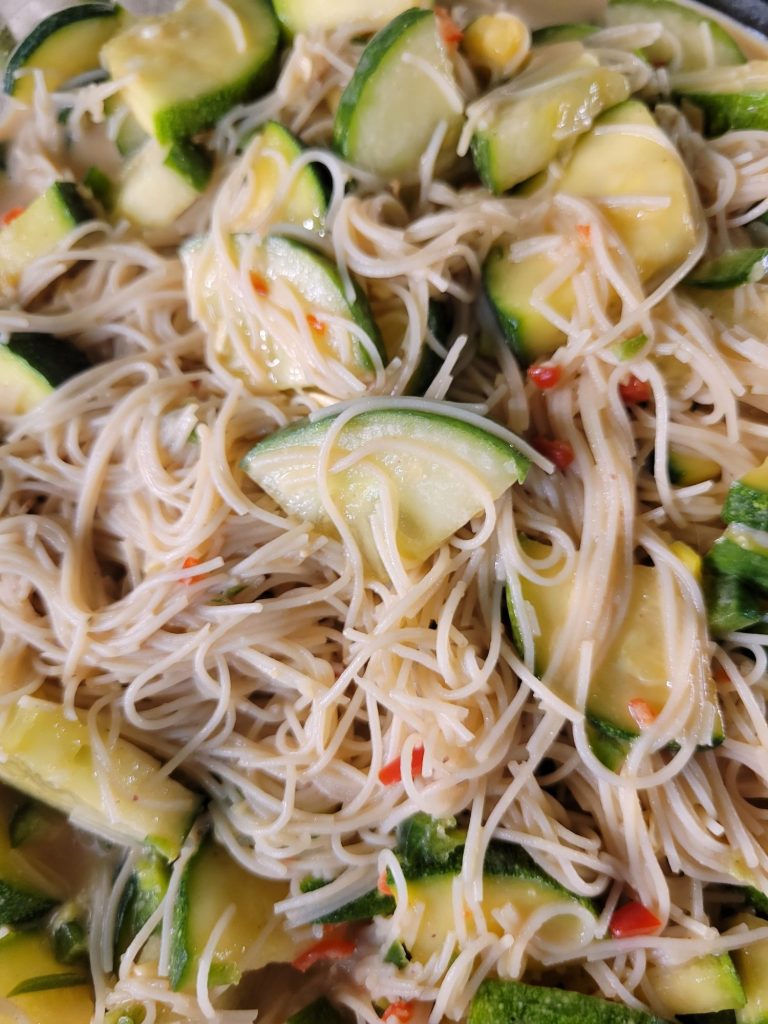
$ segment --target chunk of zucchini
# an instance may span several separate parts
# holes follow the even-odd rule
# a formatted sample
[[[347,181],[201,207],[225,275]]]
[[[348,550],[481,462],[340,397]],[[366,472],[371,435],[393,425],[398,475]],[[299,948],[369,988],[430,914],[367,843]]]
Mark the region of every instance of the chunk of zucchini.
[[[727,954],[712,954],[694,958],[681,964],[653,964],[648,968],[647,976],[654,992],[668,1015],[710,1013],[724,1010],[738,1010],[744,1007],[746,1001],[744,989],[731,957]]]
[[[328,0],[321,4],[314,0],[274,0],[275,10],[286,32],[291,36],[301,32],[306,33],[317,30],[328,31],[347,23],[361,22],[367,27],[378,29],[384,27],[391,19],[410,8],[431,6],[429,0]]]
[[[758,530],[768,531],[768,458],[762,464],[752,469],[730,486],[722,512],[722,518],[725,523],[740,523]]]
[[[599,31],[599,27],[593,24],[582,22],[574,22],[548,26],[537,30],[532,33],[531,41],[534,46],[541,46],[564,42],[581,41]]]
[[[741,523],[730,523],[722,536],[717,539],[708,554],[707,560],[721,575],[734,577],[749,586],[768,594],[768,537],[761,531],[756,531]]]
[[[232,859],[225,849],[208,836],[186,866],[174,905],[171,943],[170,982],[174,990],[194,991],[199,959],[208,942],[212,930],[230,906],[235,909],[214,951],[208,982],[212,986],[237,983],[243,970],[255,970],[269,963],[293,961],[297,951],[296,943],[279,924],[270,931],[268,937],[249,954],[261,931],[272,923],[275,903],[288,895],[288,883],[260,878],[250,873]]]
[[[757,594],[743,581],[733,576],[723,575],[717,571],[708,558],[705,562],[704,589],[707,606],[708,621],[711,632],[717,637],[733,632],[746,630],[762,621],[768,609],[764,598]]]
[[[594,120],[602,111],[627,99],[630,92],[627,80],[621,73],[600,65],[596,57],[585,52],[575,56],[571,63],[558,67],[555,75],[547,61],[533,65],[514,80],[519,93],[510,90],[509,84],[502,85],[484,101],[489,103],[488,112],[479,122],[472,140],[472,154],[479,176],[488,189],[497,194],[504,192],[541,171],[579,136],[590,129]]]
[[[56,182],[29,205],[19,216],[0,230],[0,296],[9,294],[17,285],[24,269],[40,257],[53,251],[70,233],[79,224],[92,218],[92,212],[77,187],[70,182]]]
[[[733,951],[733,958],[745,995],[745,1002],[737,1009],[736,1016],[737,1024],[766,1024],[768,1020],[768,940],[764,939]],[[744,912],[730,922],[733,926],[744,925],[751,930],[765,927],[767,921]]]
[[[212,173],[212,161],[204,149],[191,143],[179,142],[166,147],[150,138],[125,166],[114,198],[114,213],[127,219],[143,229],[161,228],[171,224],[197,200],[208,184]]]
[[[396,542],[401,556],[411,565],[418,565],[459,528],[483,510],[479,488],[495,500],[514,483],[525,478],[528,462],[515,448],[489,431],[443,414],[402,407],[403,398],[395,409],[360,413],[341,428],[331,450],[326,485],[369,565],[382,575],[384,571],[370,518],[395,499]],[[286,513],[312,523],[320,532],[336,533],[325,509],[317,484],[318,456],[335,418],[331,415],[315,421],[301,420],[259,442],[242,460],[242,469],[276,500]],[[358,453],[354,466],[334,472],[333,466],[352,452]]]
[[[665,1024],[665,1022],[647,1013],[596,997],[566,990],[525,984],[520,982],[487,979],[481,984],[470,1005],[467,1024],[578,1024]]]
[[[34,76],[23,72],[42,71],[47,91],[52,92],[76,77],[99,68],[99,54],[104,43],[114,35],[125,21],[124,11],[112,3],[90,2],[69,7],[51,14],[36,25],[12,53],[5,68],[4,91],[23,103],[31,103],[34,89]]]
[[[220,0],[215,4],[202,0],[185,0],[169,13],[138,19],[112,38],[102,50],[102,60],[113,79],[127,79],[121,95],[143,129],[163,144],[185,139],[210,127],[236,103],[252,98],[269,88],[277,72],[279,26],[268,0]]]
[[[82,1024],[92,1018],[94,1008],[89,976],[85,973],[64,970],[55,957],[46,933],[41,930],[10,933],[0,939],[0,996],[10,1001],[14,1008],[35,1024]]]
[[[257,130],[258,143],[254,147],[249,169],[249,196],[235,226],[236,230],[248,230],[253,220],[274,204],[276,196],[293,162],[300,157],[305,147],[298,138],[279,122],[269,120]],[[329,199],[329,188],[326,168],[320,164],[308,164],[296,173],[292,186],[272,213],[273,223],[285,222],[298,225],[310,230],[319,230],[323,227]]]
[[[605,21],[609,26],[655,22],[661,24],[666,33],[657,42],[644,49],[644,57],[655,66],[671,64],[676,70],[691,71],[719,66],[742,65],[747,59],[738,44],[720,23],[696,10],[670,0],[610,0],[605,13]]]
[[[675,74],[671,78],[673,95],[699,108],[703,118],[705,133],[712,138],[734,130],[768,130],[768,60],[752,60],[742,65],[714,70]]]
[[[768,273],[768,248],[746,248],[744,249],[732,250],[712,259],[702,262],[686,279],[686,284],[700,288],[717,289],[733,288],[744,284],[760,282]]]
[[[137,861],[134,870],[122,896],[117,915],[116,928],[116,953],[122,955],[165,897],[170,879],[170,868],[167,861],[152,848],[148,848]]]
[[[341,155],[351,162],[385,179],[409,182],[417,176],[421,159],[436,130],[443,124],[445,133],[437,165],[443,171],[455,158],[455,148],[462,125],[462,103],[435,14],[428,10],[410,9],[395,18],[366,47],[340,100],[334,125],[334,144]]]
[[[6,344],[0,344],[0,417],[26,414],[38,405],[62,383],[71,377],[89,368],[90,363],[83,353],[67,340],[40,333],[17,333],[10,336]]]
[[[705,481],[718,479],[721,474],[721,465],[717,461],[678,447],[671,447],[668,454],[667,465],[669,480],[674,486],[685,487],[692,486]]]
[[[176,857],[200,804],[199,798],[179,783],[160,772],[160,762],[121,737],[114,741],[99,727],[100,737],[105,749],[97,765],[86,717],[81,711],[71,720],[61,705],[24,695],[3,714],[0,730],[0,779],[27,794],[70,815],[73,822],[105,839],[119,843],[148,842],[169,858]],[[109,797],[104,792],[102,786],[109,786]]]

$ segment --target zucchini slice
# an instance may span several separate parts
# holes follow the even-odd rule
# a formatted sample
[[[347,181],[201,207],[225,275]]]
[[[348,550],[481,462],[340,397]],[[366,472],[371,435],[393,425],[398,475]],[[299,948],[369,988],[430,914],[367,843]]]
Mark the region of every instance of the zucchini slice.
[[[486,979],[481,984],[470,1005],[468,1024],[535,1024],[627,1024],[665,1024],[667,1023],[647,1013],[596,997],[573,991],[526,984],[519,982]]]
[[[63,887],[36,869],[34,860],[28,859],[24,852],[14,848],[10,835],[10,828],[18,800],[9,792],[0,790],[0,926],[19,925],[33,921],[49,911],[67,895]]]
[[[0,296],[9,293],[16,287],[24,269],[38,258],[51,252],[62,242],[77,225],[92,218],[93,214],[76,186],[68,182],[56,182],[29,205],[24,212],[0,230]]]
[[[761,465],[752,469],[738,480],[731,484],[722,512],[723,521],[727,523],[740,523],[758,530],[768,531],[768,458]]]
[[[729,66],[746,63],[746,57],[737,43],[719,22],[673,0],[610,0],[605,13],[605,21],[608,26],[654,22],[660,23],[666,34],[652,45],[643,50],[643,54],[653,66],[670,65],[681,71],[692,71],[719,66]]]
[[[717,257],[702,263],[686,278],[686,284],[707,289],[727,289],[750,283],[758,283],[768,274],[768,248],[745,248],[727,252]]]
[[[736,1024],[764,1024],[768,1017],[768,940],[763,939],[733,951],[733,958],[745,993],[745,1001],[741,1006],[736,1008]],[[766,920],[744,912],[732,920],[731,925],[746,925],[750,930],[765,927]]]
[[[47,90],[51,92],[79,76],[99,68],[99,56],[102,46],[119,30],[125,19],[124,12],[112,3],[91,2],[70,7],[52,14],[42,20],[12,53],[5,68],[4,91],[23,103],[31,103],[34,89],[34,76],[23,71],[42,70]]]
[[[663,633],[663,608],[657,570],[651,566],[634,565],[631,593],[623,625],[610,644],[592,676],[586,709],[589,720],[604,731],[620,739],[632,739],[639,735],[638,725],[631,711],[630,701],[643,700],[656,714],[662,710],[669,694],[668,669],[665,654],[657,639]],[[538,627],[535,643],[535,671],[542,675],[548,667],[559,629],[566,618],[571,600],[572,583],[568,579],[556,585],[542,585],[520,578],[522,597],[534,610]],[[711,740],[713,745],[722,741],[722,726],[713,682],[708,670],[691,670],[690,680],[693,700],[711,702],[714,706],[715,726]],[[549,550],[548,546],[521,536],[521,544],[526,552],[539,559],[545,557]],[[522,642],[515,606],[508,591],[508,612],[515,642],[522,650]],[[548,572],[553,575],[558,571],[556,567]]]
[[[170,878],[170,867],[165,858],[149,847],[138,860],[130,880],[124,891],[118,910],[116,924],[116,953],[122,955],[138,933],[160,904],[167,891]]]
[[[321,4],[314,0],[274,0],[274,8],[283,27],[289,36],[316,30],[329,31],[346,23],[359,22],[368,27],[378,29],[383,27],[392,19],[406,10],[414,7],[429,6],[428,0],[326,0]]]
[[[90,731],[83,712],[74,719],[67,718],[61,705],[24,695],[3,716],[0,731],[0,779],[24,793],[68,814],[74,823],[110,841],[121,843],[147,842],[170,859],[176,857],[200,804],[199,797],[159,771],[160,762],[122,737],[112,741],[103,729],[98,731],[105,748],[97,772]],[[104,795],[102,785],[109,786],[111,800]]]
[[[529,462],[510,444],[482,428],[440,413],[404,408],[404,399],[392,410],[362,412],[342,427],[330,453],[327,487],[370,566],[385,576],[371,521],[387,505],[395,518],[397,547],[408,564],[419,565],[454,532],[483,510],[479,489],[495,500],[514,483],[524,479]],[[242,469],[272,497],[288,515],[294,515],[333,536],[335,532],[317,487],[318,456],[335,418],[331,415],[315,421],[302,420],[267,437],[250,450],[242,460]],[[352,452],[358,455],[353,467],[334,472],[333,466]]]
[[[208,980],[211,986],[235,984],[244,970],[255,970],[269,963],[290,962],[296,957],[297,947],[293,939],[280,927],[273,928],[264,942],[257,944],[255,953],[248,955],[261,933],[273,920],[275,903],[288,896],[288,883],[256,877],[233,860],[224,848],[207,837],[185,868],[174,906],[171,942],[170,983],[174,990],[194,991],[199,960],[214,927],[230,906],[235,908],[214,953]]]
[[[595,118],[603,111],[627,99],[630,93],[628,82],[621,73],[602,66],[592,54],[582,53],[565,66],[559,65],[555,73],[549,60],[535,63],[515,79],[515,88],[520,90],[519,96],[505,83],[482,101],[489,103],[488,113],[482,118],[472,139],[472,155],[479,176],[488,189],[497,194],[503,193],[543,170],[580,135],[589,130]]]
[[[463,122],[462,101],[435,14],[428,10],[410,9],[398,16],[376,35],[363,52],[350,82],[342,94],[334,125],[334,144],[341,155],[352,163],[388,180],[411,181],[417,176],[421,158],[441,124],[446,130],[437,164],[443,171],[455,158],[455,149]]]
[[[143,129],[163,144],[184,139],[213,126],[219,118],[237,103],[255,97],[270,87],[276,75],[279,37],[279,27],[268,0],[220,0],[215,4],[202,0],[185,0],[168,14],[138,19],[110,40],[102,50],[102,60],[113,79],[128,78],[121,95]]]
[[[721,465],[716,461],[680,448],[671,448],[668,454],[667,465],[669,479],[673,486],[688,487],[709,480],[715,480],[721,476]]]
[[[724,576],[732,576],[747,585],[768,594],[768,536],[763,531],[755,530],[741,523],[732,522],[728,525],[724,533],[717,539],[707,555],[708,563]]]
[[[291,164],[299,157],[305,148],[299,139],[278,121],[268,121],[258,129],[256,135],[259,141],[254,147],[249,169],[249,194],[245,207],[235,226],[237,230],[248,230],[253,220],[273,204],[282,181]],[[299,225],[310,231],[323,229],[330,191],[325,167],[320,164],[307,164],[296,174],[292,185],[280,204],[273,212],[273,223],[284,222]]]
[[[66,340],[39,333],[17,333],[10,336],[7,344],[0,344],[0,416],[23,415],[41,403],[59,384],[90,367],[88,359],[72,344]]]
[[[179,142],[164,147],[150,138],[146,143],[126,164],[118,187],[113,206],[115,215],[124,217],[142,229],[162,228],[171,224],[197,200],[208,184],[212,173],[212,162],[206,151],[201,147],[189,142]]]
[[[703,118],[705,134],[711,137],[735,130],[768,130],[768,60],[753,60],[741,65],[708,71],[681,73],[670,76],[673,95],[699,108]]]
[[[732,632],[746,630],[763,620],[768,609],[765,599],[756,594],[745,582],[732,576],[722,575],[713,569],[708,558],[705,563],[704,588],[707,605],[708,622],[711,632],[716,636],[722,636]]]
[[[91,1020],[94,1009],[90,978],[86,973],[64,969],[54,956],[47,934],[41,930],[10,933],[0,939],[0,996],[10,1001],[15,1008],[36,1024],[79,1024]]]
[[[541,46],[564,42],[581,41],[585,39],[599,31],[599,26],[584,22],[574,22],[548,26],[537,30],[532,33],[531,41],[534,46]]]
[[[746,999],[744,989],[731,957],[727,954],[701,956],[680,964],[668,965],[658,963],[648,967],[647,976],[654,992],[659,999],[668,1015],[713,1013],[724,1010],[739,1010],[745,1006]]]
[[[210,245],[193,243],[182,250],[194,318],[214,336],[219,359],[231,371],[255,389],[271,391],[317,385],[311,356],[317,352],[323,360],[336,360],[362,381],[370,378],[374,367],[368,351],[355,332],[360,329],[369,340],[369,345],[384,357],[380,335],[363,292],[356,285],[354,300],[350,303],[337,267],[327,257],[297,240],[277,235],[269,237],[263,245],[248,251],[252,264],[244,286],[239,267],[233,276],[231,267],[221,265]],[[248,311],[242,297],[242,287],[254,287],[265,305],[265,316],[275,315],[293,320],[296,330],[311,334],[311,347],[308,353],[297,353],[286,338],[268,333],[261,318]],[[233,244],[240,251],[248,236],[238,236]],[[238,251],[234,256],[236,265],[243,258]],[[297,315],[306,321],[302,324],[296,323]]]

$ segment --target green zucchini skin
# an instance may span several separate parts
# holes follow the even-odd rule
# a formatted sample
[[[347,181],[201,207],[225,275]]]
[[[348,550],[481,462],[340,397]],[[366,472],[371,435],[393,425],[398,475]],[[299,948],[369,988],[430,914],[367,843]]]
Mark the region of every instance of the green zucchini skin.
[[[768,248],[745,248],[727,252],[713,259],[700,264],[686,279],[686,283],[700,288],[715,289],[729,289],[748,283],[754,283],[764,278],[768,270]]]
[[[47,334],[30,332],[11,334],[6,346],[12,353],[25,362],[40,375],[54,388],[58,386],[76,374],[90,368],[90,362],[85,355],[70,342]]]
[[[734,578],[763,591],[768,591],[768,557],[760,551],[749,550],[742,547],[724,534],[715,543],[707,556],[710,563],[720,574]]]
[[[731,485],[723,507],[722,518],[725,523],[741,523],[759,530],[768,531],[768,492],[746,484],[741,481],[736,481]]]
[[[704,590],[706,602],[709,627],[713,634],[719,636],[732,632],[744,630],[758,623],[764,618],[767,603],[742,580],[734,576],[721,574],[708,558],[705,562]]]
[[[710,138],[718,137],[731,131],[744,130],[768,130],[768,92],[746,92],[738,94],[728,93],[682,92],[677,96],[700,108],[703,118],[705,135]]]
[[[470,1005],[468,1024],[559,1024],[665,1024],[661,1019],[644,1012],[596,997],[574,992],[517,982],[486,979],[480,986]]]

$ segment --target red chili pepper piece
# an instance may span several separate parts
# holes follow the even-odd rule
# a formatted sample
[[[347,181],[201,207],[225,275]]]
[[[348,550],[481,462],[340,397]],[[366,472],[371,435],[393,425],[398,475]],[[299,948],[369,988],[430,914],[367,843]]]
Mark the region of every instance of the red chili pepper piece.
[[[541,437],[537,437],[532,440],[533,447],[552,462],[553,462],[557,469],[564,471],[573,463],[575,456],[573,449],[570,443],[566,441]]]
[[[619,384],[619,393],[622,400],[626,405],[640,404],[648,402],[652,396],[652,390],[649,382],[640,380],[632,374]]]
[[[447,10],[439,6],[435,8],[435,12],[438,22],[438,28],[442,39],[445,44],[450,47],[456,47],[463,40],[463,32],[454,21]]]
[[[354,954],[356,949],[356,943],[346,934],[346,929],[343,935],[334,931],[331,935],[326,935],[320,940],[302,953],[293,962],[293,966],[303,973],[319,962],[326,960],[346,959]]]
[[[21,206],[10,208],[2,217],[2,223],[5,227],[10,224],[24,213],[25,208]]]
[[[551,364],[535,364],[528,368],[527,375],[532,384],[541,390],[547,390],[555,387],[560,381],[562,377],[562,369],[560,366]]]
[[[252,288],[257,295],[265,296],[269,294],[269,287],[268,283],[263,276],[252,270],[249,275]]]
[[[181,565],[184,570],[195,567],[201,564],[201,560],[194,556],[188,556]],[[182,582],[187,585],[189,585],[198,582],[205,577],[202,575],[196,575],[184,578]]]
[[[628,703],[628,709],[631,715],[637,724],[641,729],[647,728],[653,724],[658,716],[646,700],[639,698],[633,698]]]
[[[647,908],[635,900],[617,909],[612,916],[609,928],[614,938],[624,938],[654,934],[661,926],[661,921]]]
[[[405,1024],[411,1019],[413,1010],[413,1003],[401,1000],[397,1000],[389,1004],[382,1014],[382,1020],[394,1019]]]
[[[308,325],[313,332],[320,335],[325,335],[327,331],[327,324],[313,314],[306,314],[306,320]]]
[[[394,895],[392,890],[388,883],[388,874],[385,868],[381,873],[378,879],[377,886],[378,891],[384,895],[388,896],[392,896]]]
[[[402,781],[401,759],[398,757],[381,768],[378,775],[379,781],[385,785],[391,785]],[[411,757],[411,775],[415,778],[420,776],[423,770],[424,752],[424,747],[418,746],[413,749]]]

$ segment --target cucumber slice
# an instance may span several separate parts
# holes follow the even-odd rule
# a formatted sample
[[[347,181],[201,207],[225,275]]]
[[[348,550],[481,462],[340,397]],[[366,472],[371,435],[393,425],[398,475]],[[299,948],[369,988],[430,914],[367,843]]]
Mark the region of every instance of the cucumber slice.
[[[393,18],[410,8],[430,6],[429,0],[329,0],[319,5],[316,0],[274,0],[274,8],[286,33],[290,36],[300,33],[306,33],[317,30],[329,31],[346,23],[357,22],[365,23],[365,27],[382,28]]]
[[[722,575],[712,568],[708,559],[705,563],[707,570],[704,575],[704,592],[706,597],[708,621],[711,632],[716,636],[721,636],[732,632],[746,630],[762,621],[767,611],[765,600],[751,590],[748,585],[735,577]]]
[[[595,24],[575,22],[549,26],[532,32],[531,42],[535,46],[549,45],[562,42],[581,41],[596,33],[600,29]]]
[[[733,957],[745,994],[745,1003],[737,1008],[736,1019],[739,1024],[765,1024],[768,1020],[768,940],[763,939],[733,951]],[[766,921],[751,914],[744,913],[739,915],[730,922],[733,926],[745,925],[751,930],[764,927]]]
[[[8,342],[0,345],[0,417],[25,414],[37,406],[63,382],[90,367],[88,359],[71,342],[48,335],[36,333],[17,333],[10,336]]]
[[[732,576],[749,586],[768,593],[768,538],[761,532],[739,523],[730,523],[723,535],[716,540],[707,557],[709,563],[720,573],[725,576]]]
[[[632,739],[639,734],[638,726],[630,711],[630,700],[643,699],[657,714],[664,706],[668,696],[668,671],[665,654],[657,640],[664,630],[663,608],[657,571],[651,566],[634,565],[631,593],[623,625],[614,638],[592,676],[586,708],[589,719],[605,732],[620,739]],[[541,585],[521,578],[522,598],[533,606],[538,626],[535,644],[535,671],[540,675],[546,672],[560,627],[566,619],[571,599],[572,581],[567,580],[555,585]],[[717,706],[714,684],[707,669],[691,673],[692,699],[712,701]],[[549,551],[548,546],[522,536],[520,542],[526,552],[537,559],[545,558]],[[522,647],[516,609],[508,590],[508,612],[517,648]],[[722,742],[721,723],[717,714],[712,743]],[[555,575],[560,567],[553,567],[548,575]]]
[[[745,993],[731,957],[727,954],[701,956],[680,964],[673,965],[655,964],[648,967],[647,976],[654,992],[660,1000],[666,1013],[671,1015],[715,1012],[723,1010],[737,1010],[745,1006]]]
[[[212,173],[212,161],[204,149],[191,143],[181,142],[164,147],[151,138],[125,166],[114,202],[115,215],[124,217],[141,228],[148,229],[165,227],[171,224],[197,200],[208,184]]]
[[[470,1005],[468,1024],[587,1024],[666,1024],[658,1018],[644,1012],[629,1008],[622,1004],[609,1002],[600,998],[554,988],[524,984],[520,982],[487,979],[481,984]]]
[[[688,450],[676,448],[670,448],[667,461],[668,474],[670,481],[674,486],[685,487],[691,486],[705,481],[718,479],[721,474],[721,465],[714,460],[698,455]]]
[[[515,84],[522,94],[516,95],[507,83],[495,91],[499,98],[480,121],[472,140],[472,153],[475,166],[482,181],[490,191],[500,194],[540,172],[580,135],[589,130],[594,120],[602,111],[627,99],[631,91],[626,78],[618,72],[599,65],[597,57],[583,52],[569,64],[559,67],[550,85],[546,79],[554,74],[548,61],[516,77]]]
[[[237,230],[247,230],[252,220],[273,204],[287,169],[299,157],[305,148],[299,139],[279,122],[269,121],[259,128],[256,134],[261,143],[254,151],[250,167],[250,192],[246,206],[235,226]],[[318,231],[323,228],[327,211],[330,191],[326,168],[320,164],[309,164],[296,174],[292,186],[280,204],[273,212],[273,221],[297,224],[308,230]]]
[[[768,531],[768,458],[759,466],[754,468],[730,486],[722,512],[722,518],[725,523],[740,523],[758,530]]]
[[[23,270],[41,256],[51,252],[63,241],[78,224],[91,219],[92,212],[76,186],[68,182],[56,182],[30,204],[24,212],[0,231],[0,295],[11,292],[17,285]]]
[[[686,284],[709,289],[725,289],[761,281],[768,272],[768,248],[745,248],[724,253],[720,256],[700,264],[686,279]]]
[[[352,330],[345,328],[344,321],[363,331],[372,347],[384,357],[380,335],[363,291],[355,284],[355,299],[350,303],[337,267],[323,255],[300,241],[283,236],[271,236],[262,246],[248,251],[253,263],[249,279],[257,282],[260,292],[278,313],[295,321],[298,307],[310,328],[314,349],[322,359],[338,361],[361,380],[369,380],[374,367],[369,352]],[[200,280],[201,286],[190,285],[192,315],[214,336],[219,358],[228,369],[259,391],[317,386],[314,367],[281,338],[267,334],[261,319],[248,312],[241,296],[242,274],[233,275],[229,266],[221,268],[211,247],[198,242],[185,247],[182,252],[188,279]],[[248,238],[241,235],[234,243],[239,248]],[[281,292],[289,307],[280,305]]]
[[[455,158],[455,149],[463,121],[461,101],[445,46],[441,38],[436,16],[431,11],[411,9],[399,15],[370,42],[361,56],[351,80],[341,97],[334,125],[334,145],[347,160],[387,180],[410,181],[417,176],[421,159],[438,127],[444,123],[446,131],[437,165],[443,171]]]
[[[496,499],[514,483],[524,479],[529,463],[515,448],[488,430],[442,414],[404,408],[405,398],[393,409],[360,413],[342,427],[330,453],[327,487],[370,566],[383,575],[371,519],[385,503],[395,503],[396,542],[401,555],[409,564],[418,565],[459,528],[482,511],[482,501],[476,493],[479,487]],[[276,500],[284,511],[314,525],[320,532],[335,534],[317,487],[318,454],[335,419],[332,415],[316,421],[302,420],[266,438],[249,451],[242,461],[243,470]],[[353,467],[335,472],[332,467],[352,451],[359,455]]]
[[[79,712],[74,720],[67,718],[61,705],[23,695],[4,715],[0,732],[0,779],[29,795],[70,815],[73,822],[109,841],[120,843],[148,842],[169,858],[176,857],[200,804],[199,797],[160,772],[160,762],[122,737],[113,742],[105,731],[99,730],[105,749],[97,768],[85,715]],[[111,799],[105,796],[102,786],[109,786]]]
[[[76,77],[99,68],[99,56],[102,46],[119,30],[125,19],[124,11],[110,3],[85,3],[55,12],[42,20],[12,53],[5,68],[4,91],[23,103],[31,103],[34,89],[34,75],[20,73],[37,69],[42,70],[47,90],[51,93]]]
[[[732,130],[768,130],[768,60],[754,60],[739,66],[720,68],[716,70],[676,74],[670,77],[673,95],[698,107],[702,113],[705,133],[709,136],[718,136]]]
[[[8,934],[0,939],[0,996],[9,999],[14,1008],[35,1024],[79,1024],[91,1020],[94,1009],[89,977],[64,970],[55,958],[45,931],[27,931]]]
[[[116,925],[116,953],[121,956],[144,925],[160,904],[166,893],[170,879],[170,868],[166,860],[152,849],[148,849],[138,860],[130,880],[124,891],[118,910]]]
[[[630,204],[604,207],[602,211],[635,262],[641,281],[650,286],[681,264],[693,249],[696,239],[693,199],[686,170],[681,158],[674,153],[646,107],[638,101],[631,100],[608,111],[599,118],[593,131],[579,141],[565,170],[560,186],[562,192],[592,200],[601,207],[601,200],[625,197],[657,197],[669,201],[669,205],[656,209]]]
[[[605,21],[608,26],[659,22],[675,42],[663,37],[651,46],[644,49],[643,54],[649,62],[656,66],[672,64],[677,70],[688,71],[711,68],[713,63],[717,66],[741,65],[747,60],[740,47],[719,22],[703,15],[696,10],[669,0],[610,0],[605,13]]]
[[[143,129],[163,144],[184,139],[213,126],[219,118],[237,103],[253,98],[270,87],[276,75],[279,27],[268,0],[217,0],[216,4],[201,0],[186,0],[169,13],[137,20],[109,41],[102,51],[102,61],[113,79],[128,78],[121,95]]]
[[[566,341],[566,336],[534,307],[531,300],[536,290],[558,268],[555,259],[544,253],[532,255],[518,261],[512,261],[504,247],[496,247],[489,254],[483,268],[483,279],[486,294],[504,336],[520,363],[524,366],[549,355]],[[573,312],[575,297],[571,284],[568,280],[547,297],[546,302],[561,316],[568,318]]]
[[[174,990],[194,991],[199,958],[207,944],[212,930],[231,905],[235,911],[220,939],[212,960],[208,985],[235,984],[244,970],[255,970],[269,963],[290,962],[296,957],[296,944],[282,928],[275,927],[264,942],[255,944],[261,931],[271,923],[274,916],[274,904],[288,895],[288,883],[259,878],[249,873],[229,856],[225,849],[207,837],[185,868],[174,906],[171,943],[170,982]]]

